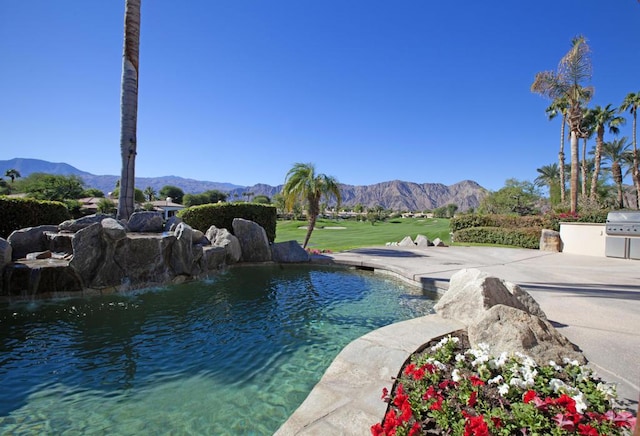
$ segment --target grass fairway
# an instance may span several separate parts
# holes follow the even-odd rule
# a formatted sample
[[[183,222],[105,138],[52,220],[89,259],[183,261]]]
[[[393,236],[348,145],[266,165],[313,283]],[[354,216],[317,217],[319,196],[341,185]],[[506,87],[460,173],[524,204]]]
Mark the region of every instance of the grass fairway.
[[[388,242],[400,242],[404,237],[409,236],[414,240],[419,233],[432,240],[439,238],[449,245],[450,239],[449,219],[430,219],[398,218],[383,222],[378,222],[373,225],[369,222],[362,222],[350,220],[340,220],[318,219],[307,248],[337,252],[360,247],[383,246]],[[302,244],[306,233],[307,221],[278,221],[276,231],[276,242],[295,240]]]

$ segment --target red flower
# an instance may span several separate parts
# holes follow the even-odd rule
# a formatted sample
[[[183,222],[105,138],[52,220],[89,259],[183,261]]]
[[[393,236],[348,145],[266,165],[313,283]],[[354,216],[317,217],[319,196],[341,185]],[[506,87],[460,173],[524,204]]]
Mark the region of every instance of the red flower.
[[[474,375],[473,375],[469,378],[473,386],[480,386],[485,385],[485,382],[476,376]]]
[[[583,436],[599,436],[597,429],[593,428],[591,425],[587,424],[579,424],[578,427],[578,433]]]
[[[388,396],[388,390],[385,386],[382,390],[382,394],[381,399],[386,399]]]
[[[436,396],[436,392],[434,387],[432,386],[430,386],[425,393],[424,395],[423,393],[423,400],[428,400]]]
[[[384,436],[384,431],[381,424],[379,423],[377,423],[371,427],[371,432],[372,436]]]
[[[480,416],[468,417],[465,426],[465,436],[489,436],[489,430],[487,424],[484,420],[483,416],[481,414]]]
[[[528,404],[529,403],[534,400],[535,397],[537,397],[537,393],[533,390],[529,390],[524,394],[523,399],[524,403]]]
[[[409,436],[419,435],[420,433],[421,427],[419,423],[417,421],[412,427],[409,432],[408,435]]]
[[[406,401],[402,404],[401,409],[401,415],[400,420],[403,422],[407,422],[413,416],[411,406],[409,402],[410,401]]]
[[[429,406],[430,410],[434,410],[441,411],[442,409],[443,398],[440,396],[439,395],[436,401]]]
[[[407,396],[404,392],[404,388],[402,384],[398,384],[397,390],[396,391],[396,395],[393,401],[393,404],[397,407],[401,407],[404,402],[408,399],[408,394]]]
[[[470,396],[469,400],[467,402],[468,406],[473,407],[476,405],[477,401],[477,392],[475,391],[473,391]]]
[[[567,395],[566,394],[562,394],[558,399],[556,399],[554,403],[559,406],[565,408],[568,412],[573,413],[577,413],[575,400]]]
[[[439,383],[439,385],[438,385],[441,390],[445,390],[449,388],[454,388],[458,386],[458,383],[453,381],[454,380],[448,380],[448,379]]]
[[[410,363],[406,368],[404,372],[405,374],[405,375],[409,376],[414,372],[416,367],[414,363]]]
[[[494,427],[498,429],[502,427],[502,423],[500,419],[501,418],[495,417],[491,417],[492,422],[493,422]]]

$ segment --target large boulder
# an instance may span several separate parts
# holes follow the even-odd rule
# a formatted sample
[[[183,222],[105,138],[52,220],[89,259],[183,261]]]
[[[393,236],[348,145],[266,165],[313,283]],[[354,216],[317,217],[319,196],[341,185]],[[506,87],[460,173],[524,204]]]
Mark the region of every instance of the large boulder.
[[[25,258],[28,253],[45,251],[49,248],[47,239],[45,235],[46,232],[57,232],[59,226],[55,225],[40,225],[42,226],[31,227],[13,231],[6,240],[11,244],[12,250],[12,258],[13,260]]]
[[[12,248],[8,241],[3,238],[0,238],[0,296],[2,293],[3,289],[3,282],[2,278],[4,269],[12,260]]]
[[[119,277],[120,285],[125,287],[130,284],[139,287],[144,284],[163,283],[168,281],[172,275],[169,270],[169,257],[176,240],[174,235],[144,235],[129,233],[126,238],[118,242],[115,246],[114,260],[116,265],[123,270]]]
[[[225,262],[228,264],[235,264],[241,259],[242,251],[238,238],[226,229],[220,229],[212,225],[206,232],[205,236],[211,243],[214,247],[223,247],[225,250]]]
[[[232,224],[234,233],[240,244],[242,255],[242,261],[247,262],[264,262],[271,261],[272,256],[266,232],[260,225],[252,221],[240,218],[234,218]]]
[[[118,221],[112,218],[107,218],[103,220],[102,219],[101,224],[104,234],[109,240],[116,241],[126,238],[126,230],[124,226]]]
[[[98,223],[105,219],[110,218],[110,215],[104,214],[94,214],[75,219],[65,221],[58,226],[60,231],[69,232],[76,232],[96,223]]]
[[[289,241],[272,244],[271,248],[272,252],[272,261],[280,263],[292,263],[309,262],[310,257],[307,251],[301,247],[296,240]]]
[[[496,305],[485,311],[473,327],[468,329],[468,336],[472,347],[482,343],[488,345],[494,355],[505,352],[509,354],[521,352],[531,357],[540,365],[546,364],[551,360],[561,363],[563,358],[569,358],[584,364],[586,360],[578,348],[567,339],[548,321],[519,309],[503,305]]]
[[[434,246],[434,243],[429,240],[426,236],[419,234],[418,233],[415,240],[415,244],[419,247],[425,247]]]
[[[415,247],[415,243],[414,242],[410,236],[406,236],[399,242],[398,246],[405,247]]]
[[[44,236],[47,242],[46,245],[51,252],[58,253],[62,253],[66,254],[71,255],[73,251],[72,248],[72,242],[74,234],[66,232],[45,232]]]
[[[516,308],[546,320],[546,316],[535,300],[517,285],[490,275],[477,269],[463,269],[454,274],[450,280],[449,288],[436,304],[434,308],[438,314],[445,318],[455,319],[469,326],[474,324],[483,317],[485,312],[497,305],[504,305]]]
[[[103,262],[105,251],[105,243],[103,239],[103,228],[101,223],[97,222],[75,233],[72,240],[73,256],[70,264],[82,279],[85,286],[89,286],[92,282],[96,274],[96,272]]]
[[[560,237],[560,233],[556,231],[548,229],[543,229],[541,232],[540,244],[539,248],[541,251],[560,252],[562,251],[562,242]]]
[[[130,217],[127,223],[128,231],[136,233],[163,233],[163,217],[161,212],[143,211],[141,212],[134,212]]]
[[[226,251],[224,247],[218,246],[213,246],[209,245],[202,248],[202,256],[200,262],[200,267],[203,273],[209,273],[207,272],[217,271],[221,266],[225,264]]]
[[[2,295],[7,295],[27,297],[45,294],[49,295],[58,294],[68,295],[68,293],[82,291],[83,288],[81,279],[73,268],[69,266],[69,262],[64,260],[48,259],[42,260],[19,261],[7,266],[4,275],[4,281],[7,287],[3,290]]]
[[[175,227],[174,233],[176,240],[172,247],[170,261],[171,268],[176,275],[186,275],[191,274],[194,265],[195,257],[194,259],[193,229],[188,225],[182,222]]]

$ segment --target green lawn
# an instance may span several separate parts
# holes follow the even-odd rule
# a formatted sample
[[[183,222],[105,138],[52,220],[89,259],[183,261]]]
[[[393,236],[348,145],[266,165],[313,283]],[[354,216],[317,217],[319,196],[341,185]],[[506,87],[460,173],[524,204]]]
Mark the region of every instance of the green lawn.
[[[389,242],[400,242],[404,237],[409,236],[414,240],[419,233],[432,240],[439,238],[449,245],[450,241],[449,219],[430,219],[398,218],[383,222],[378,222],[373,225],[369,222],[361,222],[349,220],[339,220],[319,219],[309,241],[308,248],[323,250],[340,251],[361,247],[372,246],[382,246]],[[278,221],[276,231],[276,242],[294,240],[303,243],[306,232],[306,221]]]

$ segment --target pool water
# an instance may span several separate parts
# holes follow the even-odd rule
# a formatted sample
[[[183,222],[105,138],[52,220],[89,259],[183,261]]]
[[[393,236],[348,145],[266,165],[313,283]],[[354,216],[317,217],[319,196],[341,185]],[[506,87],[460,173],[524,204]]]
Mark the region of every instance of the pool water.
[[[299,406],[341,349],[353,340],[377,328],[433,312],[433,296],[392,277],[365,271],[309,266],[264,266],[234,268],[209,280],[175,286],[90,298],[0,304],[0,434],[110,434],[130,435],[147,434],[240,434],[271,435]]]

